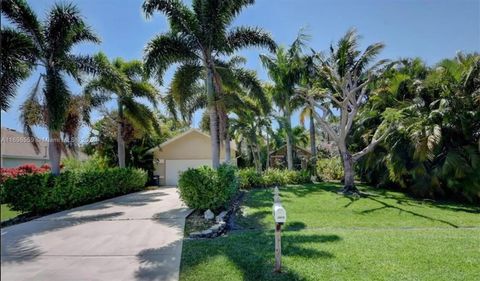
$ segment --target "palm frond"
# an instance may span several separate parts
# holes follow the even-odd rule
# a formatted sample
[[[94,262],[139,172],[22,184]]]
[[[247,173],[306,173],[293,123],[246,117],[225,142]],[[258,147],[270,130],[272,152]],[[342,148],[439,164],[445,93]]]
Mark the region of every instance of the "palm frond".
[[[37,48],[40,49],[43,47],[44,39],[42,26],[35,13],[29,6],[25,0],[1,0],[1,13],[5,15],[9,19],[19,28],[33,38]]]
[[[277,46],[275,42],[272,38],[270,33],[267,32],[260,28],[254,27],[238,27],[229,32],[227,36],[227,46],[229,49],[229,53],[248,47],[262,47],[266,48],[272,52],[275,52]]]
[[[155,73],[160,84],[162,84],[162,80],[163,74],[168,67],[170,65],[174,63],[195,61],[197,58],[196,54],[191,50],[194,50],[194,43],[188,38],[180,34],[166,33],[157,36],[148,43],[146,48],[144,61],[146,70],[148,75]]]
[[[38,54],[38,51],[29,37],[21,33],[10,28],[2,28],[0,33],[1,41],[0,56],[2,63],[0,70],[0,99],[0,110],[7,110],[10,105],[10,101],[16,94],[16,90],[20,83],[29,76],[33,67]]]
[[[129,98],[124,98],[123,102],[124,108],[124,113],[127,118],[135,123],[135,127],[140,128],[148,132],[152,130],[159,135],[160,133],[160,126],[154,112],[149,108],[145,105],[137,102],[133,99]]]
[[[194,13],[181,1],[177,0],[145,0],[142,6],[143,11],[147,18],[151,17],[156,11],[164,13],[167,17],[169,21],[170,26],[173,32],[181,32],[186,33],[192,35],[198,31],[198,23]]]
[[[153,85],[146,81],[141,81],[139,82],[134,82],[130,84],[130,88],[132,93],[135,97],[141,97],[145,98],[156,107],[158,103],[159,98],[159,94],[158,91]]]

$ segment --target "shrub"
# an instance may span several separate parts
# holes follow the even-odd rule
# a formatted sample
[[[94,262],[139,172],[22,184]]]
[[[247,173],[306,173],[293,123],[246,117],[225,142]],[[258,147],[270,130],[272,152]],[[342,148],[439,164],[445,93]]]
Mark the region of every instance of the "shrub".
[[[215,210],[225,206],[231,199],[238,189],[239,184],[235,168],[229,165],[221,165],[217,171],[207,166],[203,166],[198,168],[191,168],[180,174],[179,185],[180,196],[187,206],[191,208],[203,210],[210,209]]]
[[[143,170],[126,168],[112,168],[103,170],[89,171],[66,171],[57,176],[47,173],[21,175],[16,178],[7,179],[4,184],[5,199],[15,211],[28,212],[35,214],[39,214],[66,209],[131,192],[142,190],[147,180],[147,175]]]
[[[258,173],[255,168],[250,168],[240,169],[238,173],[240,183],[240,187],[243,189],[248,189],[259,186],[263,185],[262,178],[262,174]]]
[[[343,169],[343,167],[341,161],[339,157],[333,157],[335,158],[331,158],[321,159],[317,161],[317,174],[324,180],[340,180],[342,179],[344,174]]]
[[[31,174],[35,174],[49,172],[51,167],[47,164],[41,165],[43,166],[38,167],[34,164],[24,164],[14,168],[0,168],[0,184],[6,181],[7,179],[12,178],[17,178],[18,176]]]
[[[254,168],[245,168],[247,169],[242,169],[238,172],[241,184],[241,187],[246,189],[256,187],[268,187],[277,185],[294,184],[299,184],[306,183],[310,182],[310,173],[306,170],[297,171],[295,170],[269,169],[261,174],[257,172]]]
[[[263,185],[267,187],[270,186],[279,185],[283,185],[287,184],[287,177],[286,175],[288,170],[274,169],[268,169],[263,173],[262,180]]]
[[[83,162],[78,159],[73,157],[69,157],[63,160],[64,168],[67,171],[87,171],[102,170],[108,168],[108,160],[104,157],[99,156],[95,154]]]

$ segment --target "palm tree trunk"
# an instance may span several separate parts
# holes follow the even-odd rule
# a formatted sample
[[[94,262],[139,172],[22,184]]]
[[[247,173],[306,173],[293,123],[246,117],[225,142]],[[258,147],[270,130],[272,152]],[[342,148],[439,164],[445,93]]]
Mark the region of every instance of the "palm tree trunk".
[[[312,160],[311,162],[313,175],[317,176],[316,175],[316,162],[317,158],[316,153],[316,149],[315,130],[315,126],[313,112],[310,112],[310,124],[309,128],[310,132],[310,147],[312,155]]]
[[[265,170],[268,170],[270,165],[269,160],[270,162],[270,156],[269,158],[270,153],[269,142],[269,134],[267,129],[266,136],[266,148],[267,156]]]
[[[292,140],[291,119],[289,108],[288,104],[286,107],[284,118],[285,116],[286,128],[287,137],[286,135],[287,156],[287,168],[290,170],[294,169],[293,168],[293,147]]]
[[[255,167],[257,172],[261,173],[261,165],[258,153],[258,148],[256,144],[251,144],[251,148],[252,154],[254,161]]]
[[[210,124],[211,147],[212,153],[212,166],[215,170],[220,166],[220,157],[219,139],[218,116],[216,108],[215,100],[214,77],[213,70],[209,65],[208,70],[206,84],[207,88],[208,110],[209,110]]]
[[[229,127],[228,116],[226,116],[225,121],[226,124],[225,129],[225,162],[228,164],[232,163],[231,162],[231,148],[229,131]]]
[[[123,138],[124,125],[124,121],[123,108],[120,101],[118,101],[118,120],[119,118],[117,125],[117,151],[119,167],[121,168],[125,168],[125,142]]]
[[[59,175],[60,173],[60,161],[61,157],[60,140],[60,133],[49,130],[49,154],[51,169],[52,174],[55,175]]]

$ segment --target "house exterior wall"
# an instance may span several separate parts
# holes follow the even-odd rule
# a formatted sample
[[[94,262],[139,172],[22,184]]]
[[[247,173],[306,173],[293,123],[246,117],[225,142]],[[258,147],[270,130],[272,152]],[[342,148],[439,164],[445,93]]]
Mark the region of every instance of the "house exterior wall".
[[[49,160],[45,158],[43,159],[23,158],[19,158],[4,156],[6,157],[2,157],[1,162],[1,167],[4,168],[13,168],[26,164],[34,164],[38,167],[49,163]]]
[[[160,178],[160,184],[165,186],[166,180],[166,164],[168,160],[204,160],[204,162],[211,161],[211,150],[210,137],[197,131],[193,130],[191,132],[172,142],[167,144],[161,148],[156,149],[154,152],[154,169],[155,167],[154,175],[158,175]],[[220,158],[221,163],[225,161],[225,151],[221,149]],[[236,165],[235,150],[232,149],[232,164]]]

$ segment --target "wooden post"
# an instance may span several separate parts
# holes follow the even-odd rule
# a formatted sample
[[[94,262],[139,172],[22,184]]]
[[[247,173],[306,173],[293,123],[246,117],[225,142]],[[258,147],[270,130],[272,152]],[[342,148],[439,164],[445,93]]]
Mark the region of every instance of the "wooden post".
[[[275,233],[275,272],[280,273],[281,271],[281,224],[277,223],[276,222]]]

